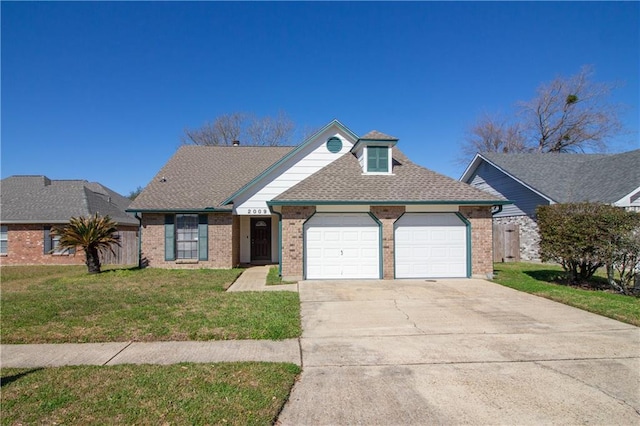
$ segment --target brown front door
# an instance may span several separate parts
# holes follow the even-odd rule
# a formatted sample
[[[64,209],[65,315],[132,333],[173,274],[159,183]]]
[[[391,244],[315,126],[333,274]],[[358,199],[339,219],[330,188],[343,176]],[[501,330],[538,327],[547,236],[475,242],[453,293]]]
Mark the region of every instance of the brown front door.
[[[264,261],[268,262],[271,261],[271,218],[251,218],[251,261]]]

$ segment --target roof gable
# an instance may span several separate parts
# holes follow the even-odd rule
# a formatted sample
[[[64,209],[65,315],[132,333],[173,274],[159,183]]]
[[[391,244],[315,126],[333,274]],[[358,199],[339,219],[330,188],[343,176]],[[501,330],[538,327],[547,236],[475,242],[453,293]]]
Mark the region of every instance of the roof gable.
[[[307,138],[301,143],[275,163],[261,173],[241,188],[229,196],[222,204],[232,203],[234,199],[238,198],[251,188],[252,186],[259,185],[260,181],[266,177],[277,168],[281,166],[285,163],[291,160],[298,154],[306,149],[312,144],[325,143],[319,137],[333,127],[341,131],[356,141],[358,137],[338,120],[335,119]]]

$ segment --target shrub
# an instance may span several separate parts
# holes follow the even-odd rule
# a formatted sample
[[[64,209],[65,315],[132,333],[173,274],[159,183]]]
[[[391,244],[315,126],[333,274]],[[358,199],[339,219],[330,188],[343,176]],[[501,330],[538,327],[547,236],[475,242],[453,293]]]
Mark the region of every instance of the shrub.
[[[640,259],[640,213],[628,211],[618,207],[596,203],[568,203],[538,207],[537,212],[540,234],[540,256],[543,261],[555,261],[561,265],[567,274],[568,282],[573,283],[583,282],[590,279],[599,267],[607,266],[609,286],[622,293],[629,294],[635,277]],[[614,271],[618,272],[618,282],[614,277]]]

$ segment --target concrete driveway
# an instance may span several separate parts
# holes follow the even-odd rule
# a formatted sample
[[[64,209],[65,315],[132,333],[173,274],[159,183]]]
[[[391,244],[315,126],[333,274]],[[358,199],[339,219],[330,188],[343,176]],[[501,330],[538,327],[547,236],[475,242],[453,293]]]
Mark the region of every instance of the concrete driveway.
[[[640,329],[635,327],[481,280],[396,281],[308,281],[300,283],[303,333],[302,340],[303,372],[279,418],[280,425],[513,424],[640,424]]]

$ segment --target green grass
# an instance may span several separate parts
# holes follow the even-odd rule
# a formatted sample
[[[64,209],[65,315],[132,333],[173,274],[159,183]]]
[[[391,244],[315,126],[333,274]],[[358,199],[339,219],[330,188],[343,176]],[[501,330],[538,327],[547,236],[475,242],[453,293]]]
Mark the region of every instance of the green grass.
[[[493,266],[496,273],[495,282],[517,290],[543,297],[640,327],[640,299],[635,297],[621,295],[605,291],[581,289],[561,284],[563,273],[561,266],[545,264],[513,263],[498,263]],[[602,277],[596,277],[595,281],[602,282]]]
[[[275,285],[292,284],[296,284],[296,282],[294,281],[283,281],[279,274],[279,268],[276,266],[270,268],[266,279],[266,285]]]
[[[223,363],[219,364],[181,364],[166,366],[153,365],[85,366],[38,369],[2,369],[2,391],[0,396],[3,425],[31,424],[212,424],[249,425],[272,425],[285,402],[300,370],[296,365],[277,363]]]
[[[201,269],[197,270],[129,269],[111,270],[95,275],[88,275],[84,267],[5,267],[0,268],[1,280],[0,313],[3,343],[65,343],[86,342],[250,339],[281,339],[297,337],[301,334],[298,294],[291,292],[266,292],[228,293],[224,291],[241,273],[240,269],[220,270]]]

